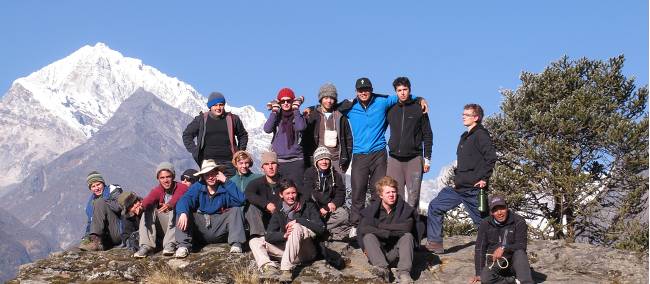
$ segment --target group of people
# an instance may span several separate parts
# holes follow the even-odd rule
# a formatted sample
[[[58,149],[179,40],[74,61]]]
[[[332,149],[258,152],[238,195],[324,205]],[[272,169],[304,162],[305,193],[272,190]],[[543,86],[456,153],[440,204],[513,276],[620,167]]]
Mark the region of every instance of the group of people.
[[[186,170],[178,183],[172,163],[162,162],[154,172],[158,183],[143,199],[133,192],[124,192],[119,186],[107,184],[99,172],[91,172],[86,178],[91,193],[86,208],[88,219],[85,237],[80,246],[81,250],[100,250],[112,246],[125,246],[134,250],[134,257],[143,258],[161,249],[164,256],[186,257],[204,244],[228,242],[231,253],[242,253],[247,243],[264,278],[277,278],[282,282],[291,282],[294,266],[328,254],[327,243],[334,240],[356,242],[366,255],[374,273],[385,281],[390,279],[390,265],[396,263],[396,279],[401,283],[412,283],[411,272],[414,254],[426,232],[425,249],[438,254],[443,254],[442,225],[444,214],[462,203],[479,229],[476,246],[476,273],[469,282],[496,283],[513,281],[512,270],[520,283],[532,283],[526,252],[526,224],[523,218],[507,209],[503,197],[493,196],[489,202],[489,212],[479,212],[478,198],[480,189],[486,189],[496,160],[496,155],[489,133],[481,124],[484,110],[477,104],[465,105],[462,118],[467,130],[461,137],[457,150],[458,161],[455,173],[455,185],[444,189],[430,202],[426,225],[421,220],[418,210],[422,175],[430,169],[432,138],[426,99],[411,96],[411,83],[407,77],[397,77],[392,84],[397,95],[376,94],[368,77],[356,80],[356,98],[339,102],[337,88],[328,82],[319,89],[318,105],[299,110],[305,98],[296,96],[290,88],[283,88],[267,106],[271,112],[263,130],[273,134],[271,150],[260,155],[262,174],[252,173],[253,158],[246,150],[248,134],[240,118],[225,110],[226,98],[219,92],[210,93],[207,104],[209,111],[197,115],[187,126],[182,135],[185,146],[199,166],[201,170]],[[351,194],[346,196],[345,172],[351,170]],[[385,133],[389,126],[391,134],[387,144]],[[347,198],[352,202],[348,209],[344,205]]]

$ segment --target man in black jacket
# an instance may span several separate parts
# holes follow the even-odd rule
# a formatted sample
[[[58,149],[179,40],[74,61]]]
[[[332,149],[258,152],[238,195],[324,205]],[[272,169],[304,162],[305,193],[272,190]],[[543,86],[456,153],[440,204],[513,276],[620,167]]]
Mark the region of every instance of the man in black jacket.
[[[225,174],[228,178],[236,174],[235,169],[231,162],[233,154],[239,150],[246,150],[248,139],[248,134],[240,118],[236,115],[225,111],[226,100],[222,94],[218,92],[212,92],[209,97],[207,104],[209,112],[201,113],[192,120],[187,126],[183,132],[182,138],[185,146],[200,167],[203,160],[212,159],[218,164],[226,166]]]
[[[415,209],[402,200],[397,193],[397,182],[392,178],[387,176],[380,179],[375,186],[379,199],[373,202],[361,211],[361,219],[359,227],[359,243],[372,266],[372,272],[388,283],[390,272],[388,264],[398,259],[397,268],[398,273],[396,277],[400,283],[412,283],[413,281],[410,275],[413,259],[413,251],[423,233],[424,227],[418,220],[418,215]]]
[[[326,147],[330,152],[332,156],[332,165],[335,170],[344,175],[350,164],[352,156],[352,135],[347,117],[343,115],[336,109],[338,105],[337,98],[338,96],[336,87],[330,83],[326,83],[320,87],[319,91],[318,98],[320,104],[312,109],[306,116],[307,127],[303,133],[303,150],[305,157],[305,161],[312,161],[315,150],[319,147]]]
[[[447,187],[443,188],[429,204],[428,208],[427,229],[427,249],[437,254],[444,253],[442,234],[442,226],[444,214],[462,203],[476,227],[481,220],[481,214],[478,210],[478,196],[481,188],[487,189],[489,179],[492,173],[497,157],[489,132],[482,126],[481,121],[484,115],[483,110],[479,104],[469,104],[464,107],[462,116],[463,124],[467,127],[467,131],[462,134],[457,149],[457,165],[454,178],[455,188]]]
[[[249,241],[250,247],[258,266],[267,276],[271,276],[277,269],[277,265],[269,259],[269,255],[281,258],[280,267],[281,272],[279,282],[292,282],[292,270],[296,264],[313,259],[317,252],[314,240],[325,232],[325,225],[321,220],[318,210],[314,204],[301,197],[294,182],[287,179],[280,181],[278,191],[281,201],[277,204],[278,208],[273,214],[269,223],[266,236],[262,238],[254,238]]]
[[[264,176],[252,180],[247,186],[244,192],[246,199],[249,204],[245,213],[245,218],[249,226],[249,232],[251,236],[264,236],[266,232],[266,227],[270,219],[272,214],[276,212],[277,208],[277,203],[281,201],[277,191],[277,182],[280,178],[278,171],[278,162],[277,155],[273,152],[265,152],[262,156],[262,169]]]
[[[315,204],[319,210],[321,218],[326,222],[330,240],[342,241],[348,236],[350,228],[348,224],[348,220],[349,216],[347,211],[343,206],[345,200],[346,192],[344,183],[340,173],[333,166],[331,160],[331,154],[327,148],[322,146],[317,148],[314,154],[314,166],[307,169],[305,172],[303,186],[303,195],[305,199],[311,199]]]
[[[491,216],[482,221],[478,233],[475,248],[475,276],[470,279],[470,283],[515,283],[517,279],[521,283],[534,283],[532,279],[531,272],[526,250],[527,248],[527,225],[524,218],[509,210],[503,197],[499,196],[493,196],[490,200],[489,204]],[[509,276],[514,272],[516,277]]]
[[[387,114],[387,119],[390,126],[389,155],[387,162],[387,175],[392,177],[398,182],[398,193],[408,204],[417,209],[419,204],[420,191],[423,173],[429,172],[430,166],[432,139],[432,132],[428,116],[411,96],[411,85],[408,77],[398,77],[392,83],[399,99],[397,104],[390,108]],[[405,186],[407,190],[405,195]]]

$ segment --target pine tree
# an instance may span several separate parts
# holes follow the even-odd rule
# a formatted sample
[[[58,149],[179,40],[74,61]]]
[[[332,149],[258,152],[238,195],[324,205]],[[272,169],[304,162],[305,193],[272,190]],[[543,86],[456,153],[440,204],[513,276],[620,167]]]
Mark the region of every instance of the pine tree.
[[[607,188],[617,187],[627,196],[637,196],[647,190],[647,178],[638,174],[648,168],[648,113],[647,109],[648,91],[647,86],[637,88],[633,78],[628,79],[622,73],[624,59],[622,55],[605,61],[584,58],[573,61],[566,56],[548,66],[540,73],[523,72],[520,77],[521,85],[515,90],[503,90],[502,112],[486,119],[485,124],[490,129],[499,157],[491,182],[491,188],[506,195],[512,205],[530,219],[543,219],[549,225],[539,232],[544,237],[575,239],[581,220],[590,214],[594,204],[598,203]],[[638,203],[630,207],[638,208]]]

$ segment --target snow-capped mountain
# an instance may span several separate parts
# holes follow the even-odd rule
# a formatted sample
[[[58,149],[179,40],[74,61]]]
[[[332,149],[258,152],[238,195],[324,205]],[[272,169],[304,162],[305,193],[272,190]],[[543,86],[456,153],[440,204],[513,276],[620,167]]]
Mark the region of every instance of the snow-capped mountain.
[[[164,102],[193,117],[206,108],[205,104],[207,99],[199,94],[192,86],[165,74],[135,58],[126,57],[102,43],[98,43],[93,46],[85,46],[66,57],[51,64],[25,77],[16,79],[0,103],[0,128],[5,134],[0,139],[0,171],[7,174],[0,176],[0,186],[18,182],[35,170],[65,152],[83,143],[111,118],[120,105],[124,101],[139,88],[152,93]],[[229,110],[241,116],[245,126],[253,136],[260,135],[259,139],[250,139],[252,148],[266,149],[271,137],[260,131],[266,117],[250,106],[240,108],[228,107]]]

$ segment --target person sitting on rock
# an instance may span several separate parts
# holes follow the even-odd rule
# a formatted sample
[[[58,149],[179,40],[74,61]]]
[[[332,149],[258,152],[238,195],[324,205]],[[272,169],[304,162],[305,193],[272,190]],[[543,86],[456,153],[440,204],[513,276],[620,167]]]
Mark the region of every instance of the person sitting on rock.
[[[139,250],[139,229],[141,218],[143,211],[142,199],[133,192],[124,192],[118,196],[118,203],[122,209],[122,241],[124,246],[128,249],[135,252]]]
[[[190,186],[199,180],[199,178],[193,175],[198,172],[197,170],[193,169],[186,169],[182,174],[180,179],[182,184],[186,185],[189,189]]]
[[[278,173],[278,162],[277,155],[273,152],[266,152],[262,154],[262,163],[261,168],[265,175],[253,180],[246,186],[245,195],[249,205],[246,212],[245,217],[249,227],[249,232],[251,237],[258,236],[264,236],[266,233],[266,228],[271,217],[277,208],[276,204],[280,203],[280,198],[277,192],[277,183],[281,177]]]
[[[314,166],[307,169],[304,176],[304,195],[306,199],[311,199],[319,210],[321,218],[326,222],[329,239],[340,241],[344,240],[349,235],[348,213],[343,206],[345,201],[346,191],[341,174],[332,167],[330,150],[322,146],[316,149],[314,153]]]
[[[143,200],[142,203],[144,214],[139,226],[139,250],[132,256],[138,258],[144,258],[157,247],[156,240],[160,239],[160,235],[163,235],[162,245],[163,249],[162,254],[166,256],[174,255],[177,244],[175,237],[175,207],[177,202],[185,193],[189,189],[186,185],[175,181],[175,171],[173,165],[168,162],[161,162],[156,169],[156,175],[159,185],[153,188]]]
[[[230,178],[237,186],[240,191],[243,192],[245,191],[247,186],[251,181],[255,179],[263,176],[262,174],[254,173],[249,169],[253,166],[253,160],[250,154],[245,151],[241,150],[236,152],[233,156],[232,163],[236,170],[236,174]]]
[[[117,201],[118,196],[122,193],[122,188],[118,185],[107,185],[102,175],[96,171],[92,171],[86,178],[88,187],[91,193],[88,199],[85,211],[87,216],[86,233],[79,247],[81,250],[94,251],[104,250],[105,245],[109,247],[121,244],[122,239],[120,227],[121,209]]]
[[[254,238],[248,242],[259,269],[263,272],[263,277],[273,277],[277,272],[277,266],[268,256],[280,257],[280,282],[292,282],[292,270],[296,264],[312,260],[318,252],[313,240],[325,232],[325,224],[321,221],[319,212],[314,204],[301,196],[294,182],[286,178],[279,182],[279,195],[282,201],[277,204],[278,208],[272,216],[268,226],[266,236]]]
[[[175,255],[178,259],[189,256],[189,250],[192,245],[223,242],[226,237],[229,244],[231,253],[242,253],[242,245],[246,240],[244,229],[244,219],[243,208],[245,197],[232,181],[228,180],[224,174],[225,167],[216,164],[215,160],[204,160],[200,170],[195,176],[201,176],[201,180],[190,187],[176,205],[177,226],[176,239],[179,243]]]
[[[390,275],[389,264],[398,258],[397,269],[399,283],[412,283],[413,281],[410,275],[413,261],[414,246],[419,244],[420,237],[424,232],[424,224],[417,222],[418,218],[417,211],[398,196],[397,191],[398,184],[393,178],[385,176],[376,183],[375,187],[379,200],[374,201],[361,211],[361,219],[359,227],[359,244],[372,266],[371,272],[388,283]]]
[[[533,281],[527,254],[527,225],[525,219],[507,208],[505,200],[502,196],[495,195],[489,199],[490,216],[482,220],[478,232],[475,247],[475,276],[470,279],[470,283],[534,283]],[[514,271],[515,277],[511,276]]]

